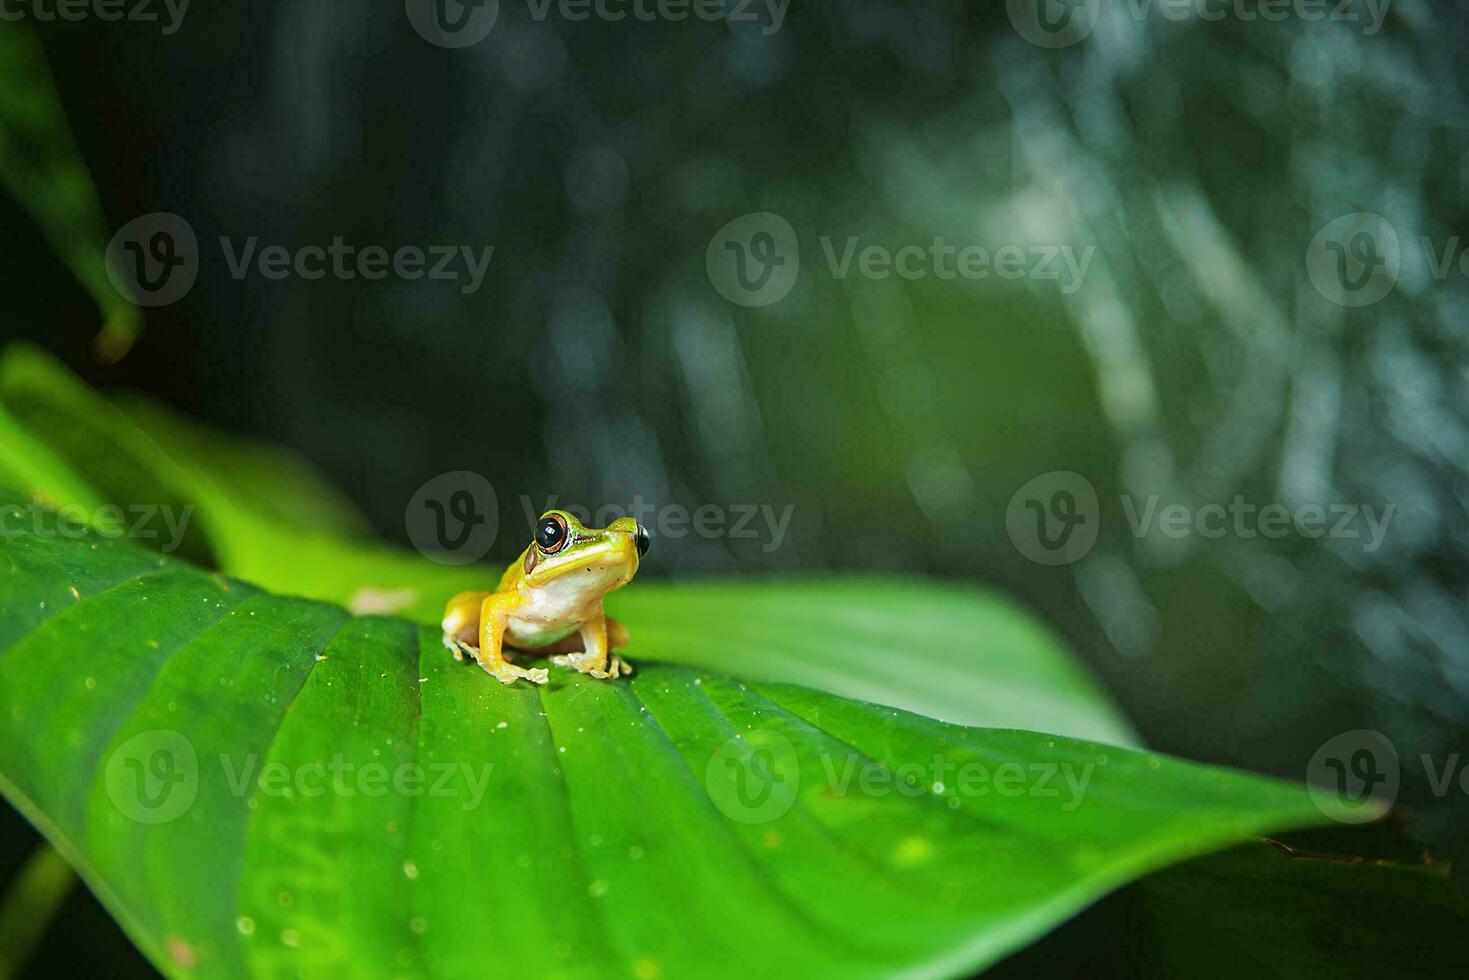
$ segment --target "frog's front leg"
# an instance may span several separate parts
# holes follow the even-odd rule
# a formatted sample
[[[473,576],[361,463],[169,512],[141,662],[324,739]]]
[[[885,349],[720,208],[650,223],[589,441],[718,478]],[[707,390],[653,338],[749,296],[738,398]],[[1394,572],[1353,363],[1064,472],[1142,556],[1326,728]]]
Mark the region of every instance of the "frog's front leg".
[[[524,601],[517,592],[491,593],[482,603],[480,617],[480,647],[471,651],[482,668],[505,684],[513,684],[516,679],[523,678],[539,684],[545,684],[548,680],[548,673],[544,668],[532,669],[522,668],[509,663],[503,655],[503,641],[510,614]]]
[[[582,673],[601,679],[612,679],[633,673],[633,667],[619,656],[609,653],[607,617],[600,615],[582,624],[580,632],[584,651],[552,659],[559,665],[570,666]]]
[[[521,678],[545,684],[549,677],[545,669],[525,669],[509,663],[504,656],[504,637],[509,616],[522,600],[517,593],[467,592],[456,596],[448,605],[443,622],[444,643],[453,653],[456,660],[462,661],[467,652],[487,672],[503,683],[510,684]],[[476,638],[480,642],[477,648],[471,644]]]

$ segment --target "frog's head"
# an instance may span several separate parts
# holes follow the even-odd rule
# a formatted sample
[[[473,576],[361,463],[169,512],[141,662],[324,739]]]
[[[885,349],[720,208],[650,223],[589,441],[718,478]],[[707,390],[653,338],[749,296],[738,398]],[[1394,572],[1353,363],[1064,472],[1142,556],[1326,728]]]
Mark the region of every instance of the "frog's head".
[[[641,558],[649,548],[649,537],[645,528],[632,518],[619,518],[603,529],[589,528],[581,524],[574,515],[562,510],[550,510],[537,521],[531,546],[526,550],[523,561],[524,583],[533,587],[543,587],[555,583],[557,587],[571,589],[590,598],[610,592],[628,583],[636,573]]]

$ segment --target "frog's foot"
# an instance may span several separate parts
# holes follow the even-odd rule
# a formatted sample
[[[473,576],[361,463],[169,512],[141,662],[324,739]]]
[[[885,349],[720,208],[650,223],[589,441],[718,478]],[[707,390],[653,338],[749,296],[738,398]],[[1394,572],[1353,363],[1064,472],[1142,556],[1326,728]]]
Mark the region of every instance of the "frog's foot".
[[[445,646],[451,649],[456,660],[463,662],[467,656],[475,662],[489,674],[506,685],[514,684],[517,679],[525,679],[537,684],[547,684],[549,679],[549,672],[543,668],[532,669],[519,667],[501,658],[492,658],[481,656],[481,650],[464,642],[445,637]]]
[[[594,654],[578,653],[551,657],[551,662],[557,666],[571,668],[598,679],[613,679],[633,673],[633,666],[615,653],[606,658],[605,665],[603,659]]]
[[[548,684],[549,676],[548,671],[543,668],[529,669],[520,667],[503,660],[496,663],[479,659],[480,665],[485,671],[505,685],[512,685],[519,679],[524,679],[536,684]]]
[[[467,645],[446,633],[442,639],[443,644],[452,654],[455,660],[461,663],[465,661]]]

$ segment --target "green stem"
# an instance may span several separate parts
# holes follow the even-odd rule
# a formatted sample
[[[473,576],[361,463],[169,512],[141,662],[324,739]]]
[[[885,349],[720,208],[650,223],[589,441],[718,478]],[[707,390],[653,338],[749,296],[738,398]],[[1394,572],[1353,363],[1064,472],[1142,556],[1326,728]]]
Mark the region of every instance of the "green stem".
[[[18,975],[45,934],[76,880],[70,866],[50,845],[43,842],[37,848],[11,883],[0,903],[0,980],[7,980]]]

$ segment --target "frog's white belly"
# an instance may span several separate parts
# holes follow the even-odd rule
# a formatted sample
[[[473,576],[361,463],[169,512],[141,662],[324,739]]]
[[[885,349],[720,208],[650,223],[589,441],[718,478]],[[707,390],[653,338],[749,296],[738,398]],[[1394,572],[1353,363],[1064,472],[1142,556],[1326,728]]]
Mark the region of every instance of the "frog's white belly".
[[[586,589],[574,581],[558,580],[524,592],[525,601],[509,616],[507,625],[513,640],[531,646],[548,645],[574,632],[587,620],[595,617],[598,595],[589,602]]]

